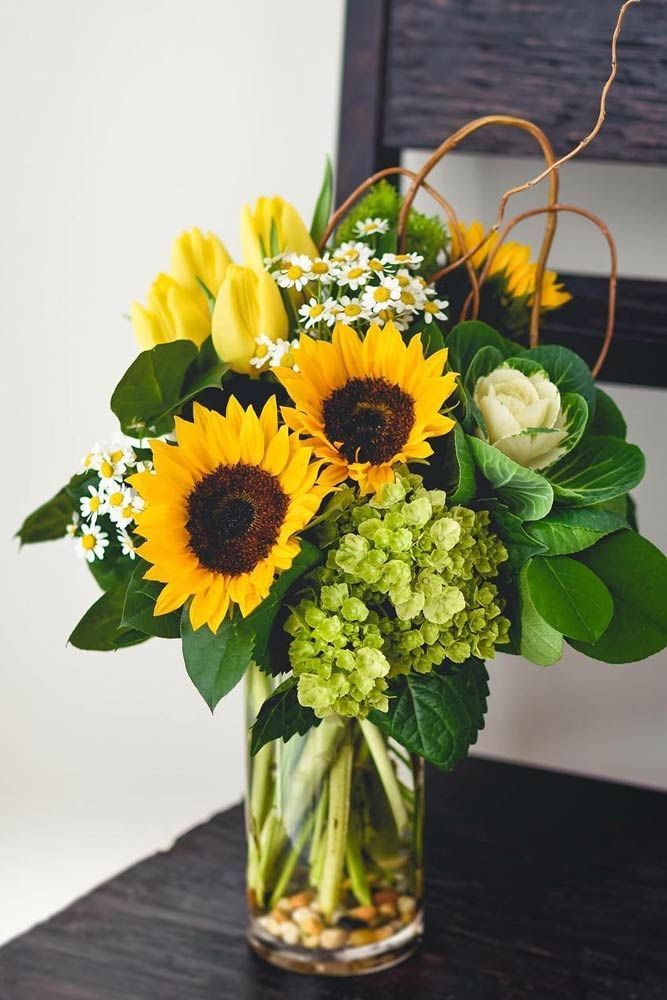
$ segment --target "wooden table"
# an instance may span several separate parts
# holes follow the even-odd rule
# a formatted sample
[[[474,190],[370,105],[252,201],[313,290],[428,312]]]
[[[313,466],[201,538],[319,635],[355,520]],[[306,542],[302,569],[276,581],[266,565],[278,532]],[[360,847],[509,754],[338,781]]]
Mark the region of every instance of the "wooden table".
[[[306,978],[272,969],[251,954],[244,941],[245,905],[243,891],[244,840],[241,807],[234,807],[183,836],[170,851],[150,857],[0,950],[0,997],[4,1000],[265,1000],[293,997],[303,1000],[432,1000],[515,1000],[519,998],[571,1000],[656,1000],[667,996],[667,797],[653,791],[472,758],[451,775],[429,772],[427,803],[427,930],[423,948],[403,965],[376,975],[348,980]]]

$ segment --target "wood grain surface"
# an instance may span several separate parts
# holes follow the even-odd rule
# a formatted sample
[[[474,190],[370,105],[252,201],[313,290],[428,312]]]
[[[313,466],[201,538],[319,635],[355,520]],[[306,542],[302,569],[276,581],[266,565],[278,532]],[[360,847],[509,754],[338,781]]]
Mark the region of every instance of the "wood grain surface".
[[[305,978],[270,968],[250,953],[244,941],[245,906],[243,892],[244,843],[241,807],[233,808],[183,836],[171,850],[144,861],[0,950],[0,997],[5,1000],[274,1000],[298,995],[299,1000],[526,1000],[654,1000],[667,997],[666,917],[667,913],[667,797],[657,792],[472,758],[449,776],[430,770],[427,783],[427,933],[419,954],[393,970],[353,980]]]

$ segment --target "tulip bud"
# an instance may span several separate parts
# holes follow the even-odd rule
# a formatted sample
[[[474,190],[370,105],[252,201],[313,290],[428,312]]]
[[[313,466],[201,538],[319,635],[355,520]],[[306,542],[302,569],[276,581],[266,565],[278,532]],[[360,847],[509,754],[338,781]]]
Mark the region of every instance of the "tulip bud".
[[[171,275],[187,290],[203,294],[197,278],[204,283],[211,293],[216,296],[231,259],[225,248],[218,238],[213,233],[203,234],[197,227],[181,234],[172,244],[171,257]]]
[[[145,307],[137,302],[131,303],[130,316],[140,349],[147,350],[158,344],[179,340],[191,340],[199,347],[209,334],[211,323],[205,298],[201,292],[196,293],[185,288],[171,276],[166,274],[159,274],[150,288]]]
[[[263,333],[272,341],[285,338],[288,331],[288,320],[278,288],[266,270],[256,270],[231,263],[227,269],[225,278],[219,291],[212,319],[212,331],[213,343],[220,358],[236,372],[244,374],[256,374],[249,361],[257,352],[256,338]]]
[[[262,197],[257,200],[253,209],[248,205],[244,206],[241,219],[241,237],[244,260],[245,264],[258,270],[264,267],[263,256],[272,256],[271,236],[272,224],[275,224],[279,252],[303,254],[312,257],[318,256],[318,250],[310,236],[303,221],[293,206],[277,196],[270,198]]]

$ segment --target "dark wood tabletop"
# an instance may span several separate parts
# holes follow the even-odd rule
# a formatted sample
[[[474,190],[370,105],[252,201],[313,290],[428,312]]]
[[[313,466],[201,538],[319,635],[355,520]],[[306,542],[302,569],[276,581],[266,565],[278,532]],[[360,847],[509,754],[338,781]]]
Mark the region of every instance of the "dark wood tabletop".
[[[427,931],[422,949],[404,964],[376,975],[344,980],[308,978],[270,968],[253,955],[244,942],[245,906],[243,888],[244,840],[241,806],[234,807],[184,835],[172,849],[143,861],[0,950],[0,997],[5,1000],[268,1000],[296,996],[301,1000],[405,1000],[507,1000],[554,998],[561,1000],[654,1000],[667,997],[667,797],[655,791],[472,758],[450,776],[430,771],[427,781]]]

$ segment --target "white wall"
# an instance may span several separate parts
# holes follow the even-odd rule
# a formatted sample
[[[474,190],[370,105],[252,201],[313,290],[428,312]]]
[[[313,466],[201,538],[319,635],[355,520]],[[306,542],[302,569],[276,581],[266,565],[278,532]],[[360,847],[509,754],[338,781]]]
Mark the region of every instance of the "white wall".
[[[168,265],[170,240],[182,229],[194,225],[216,230],[234,253],[239,250],[238,219],[242,203],[263,194],[281,193],[309,217],[320,184],[325,154],[334,151],[343,4],[247,0],[242,4],[203,0],[187,4],[168,0],[1,0],[0,11],[0,116],[4,149],[0,161],[0,326],[3,343],[3,544],[0,760],[0,940],[11,936],[140,857],[169,844],[175,835],[240,797],[243,780],[243,746],[239,691],[230,697],[212,718],[184,672],[178,644],[160,640],[116,654],[85,654],[64,645],[72,626],[97,595],[92,579],[63,542],[25,549],[19,554],[12,536],[23,516],[63,484],[91,443],[116,431],[108,405],[111,390],[136,351],[130,324],[123,317],[132,298],[143,296],[155,273]]]
[[[123,316],[131,299],[142,296],[156,271],[167,264],[169,243],[178,231],[193,224],[217,230],[233,252],[238,250],[237,219],[241,203],[263,193],[282,193],[308,215],[319,184],[324,153],[334,150],[343,5],[247,0],[242,6],[210,0],[184,4],[143,0],[58,0],[1,0],[0,13],[0,113],[4,140],[0,168],[0,327],[3,332],[4,514],[0,750],[0,940],[15,934],[129,863],[170,843],[176,834],[241,796],[243,743],[239,692],[230,697],[212,719],[185,674],[177,644],[159,640],[116,654],[85,654],[65,646],[65,636],[96,593],[91,580],[63,542],[18,551],[9,537],[22,518],[65,480],[90,442],[115,431],[107,397],[135,351],[131,331]],[[628,668],[570,662],[545,671],[506,659],[493,666],[494,698],[480,748],[486,752],[636,781],[666,784],[658,708],[665,692],[658,661]],[[657,431],[664,418],[663,394],[624,388],[616,394],[629,414],[633,438],[645,446],[652,466],[641,495],[645,531],[655,542],[667,542],[658,508],[665,486]],[[488,165],[462,159],[448,170],[461,214],[490,213]],[[648,197],[638,219],[629,208],[618,233],[634,254],[649,239],[654,252],[628,269],[654,274],[665,227],[653,223],[656,201]],[[599,207],[597,179],[583,181],[581,200],[608,215],[622,195]]]

